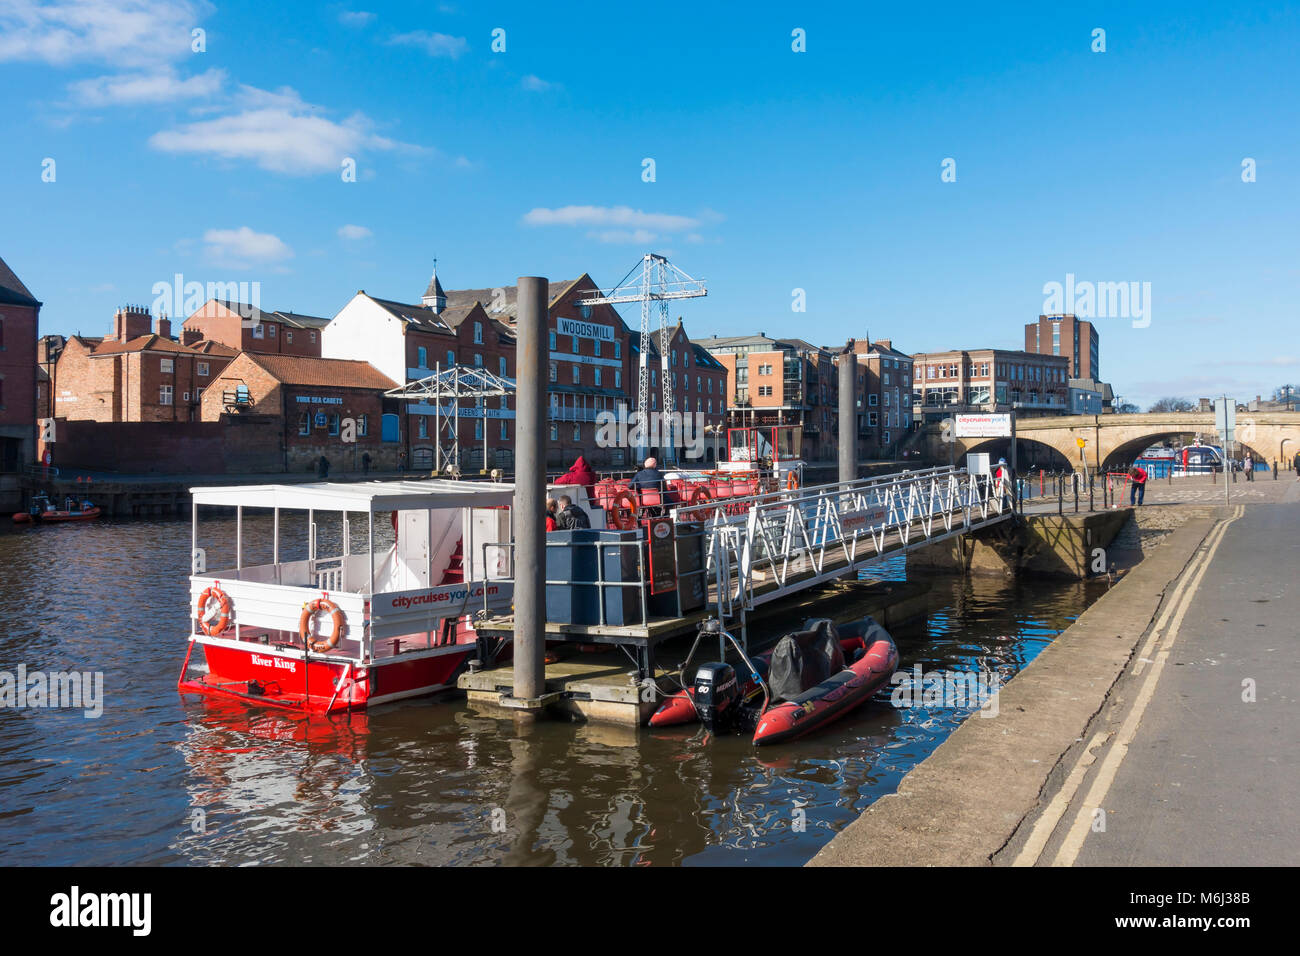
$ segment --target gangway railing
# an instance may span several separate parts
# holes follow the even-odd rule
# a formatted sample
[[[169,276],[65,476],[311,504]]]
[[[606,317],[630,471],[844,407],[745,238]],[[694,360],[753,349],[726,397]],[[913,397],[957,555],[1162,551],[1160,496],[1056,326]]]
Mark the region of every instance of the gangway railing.
[[[851,574],[882,558],[1004,520],[1014,512],[1010,485],[985,474],[975,474],[945,466],[904,473],[756,495],[746,499],[729,498],[710,505],[678,508],[678,517],[704,521],[707,559],[713,609],[725,620],[742,620],[749,609],[825,581]]]

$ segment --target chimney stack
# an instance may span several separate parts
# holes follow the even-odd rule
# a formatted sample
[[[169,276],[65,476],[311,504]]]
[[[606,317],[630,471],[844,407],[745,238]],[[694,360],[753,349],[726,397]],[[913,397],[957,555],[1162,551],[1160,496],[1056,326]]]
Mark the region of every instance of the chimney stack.
[[[157,319],[156,328],[157,335],[163,338],[171,339],[171,321],[164,314]]]
[[[185,328],[182,326],[180,337],[180,343],[185,346],[193,346],[203,341],[203,333],[198,330]]]
[[[126,342],[132,339],[149,334],[152,324],[151,315],[147,308],[137,305],[127,305],[118,308],[115,313],[113,338],[120,342]]]

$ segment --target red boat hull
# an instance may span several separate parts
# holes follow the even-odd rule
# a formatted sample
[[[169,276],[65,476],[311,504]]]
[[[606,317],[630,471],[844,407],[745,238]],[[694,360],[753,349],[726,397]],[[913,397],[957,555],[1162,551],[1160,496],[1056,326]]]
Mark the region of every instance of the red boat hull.
[[[775,705],[760,716],[752,741],[759,746],[776,744],[795,739],[823,727],[847,714],[871,698],[898,668],[899,656],[892,639],[881,637],[873,641],[861,658],[831,677],[792,700]],[[862,647],[863,640],[856,637],[857,646]]]
[[[208,665],[208,674],[192,679],[183,678],[177,683],[180,693],[204,693],[239,699],[251,703],[322,715],[433,693],[451,686],[462,665],[477,652],[477,645],[472,643],[449,646],[437,653],[362,666],[349,661],[314,658],[308,661],[271,654],[262,649],[247,649],[208,644],[202,645]]]
[[[54,511],[50,512],[42,512],[37,523],[52,523],[93,520],[99,517],[102,513],[100,508],[95,507],[83,512]],[[12,520],[16,523],[28,523],[33,522],[33,517],[29,513],[21,512],[12,515]]]

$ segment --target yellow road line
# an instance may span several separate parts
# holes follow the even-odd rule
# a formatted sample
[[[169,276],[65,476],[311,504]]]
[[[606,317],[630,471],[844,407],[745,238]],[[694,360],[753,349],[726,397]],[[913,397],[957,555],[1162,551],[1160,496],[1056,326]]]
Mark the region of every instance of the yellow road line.
[[[1160,649],[1136,696],[1133,707],[1125,719],[1114,743],[1103,759],[1097,774],[1053,862],[1052,866],[1070,866],[1074,864],[1090,830],[1094,812],[1101,807],[1126,753],[1136,735],[1142,717],[1153,695],[1160,676],[1178,635],[1181,623],[1206,572],[1231,523],[1241,517],[1244,509],[1239,505],[1234,510],[1232,516],[1221,523],[1211,535],[1213,540],[1193,573],[1190,585],[1181,595],[1177,612],[1173,614],[1167,636],[1161,643]]]

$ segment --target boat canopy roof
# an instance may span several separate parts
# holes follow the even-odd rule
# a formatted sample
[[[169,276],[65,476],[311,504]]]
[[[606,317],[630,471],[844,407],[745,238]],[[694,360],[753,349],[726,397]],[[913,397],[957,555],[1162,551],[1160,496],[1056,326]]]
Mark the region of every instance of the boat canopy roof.
[[[513,483],[457,481],[432,479],[419,481],[376,481],[349,483],[333,482],[196,487],[190,489],[194,504],[306,510],[310,509],[373,513],[400,510],[426,510],[467,507],[489,507],[512,504],[514,489]]]

